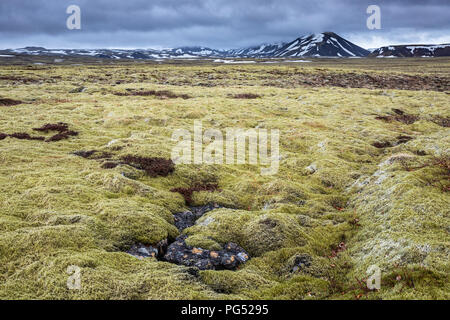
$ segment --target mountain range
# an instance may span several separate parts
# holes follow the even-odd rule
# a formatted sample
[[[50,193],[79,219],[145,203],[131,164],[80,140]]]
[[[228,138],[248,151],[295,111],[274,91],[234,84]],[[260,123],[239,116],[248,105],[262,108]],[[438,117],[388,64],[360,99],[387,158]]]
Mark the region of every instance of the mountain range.
[[[150,59],[155,60],[181,58],[281,58],[308,57],[421,57],[450,56],[450,44],[436,45],[408,45],[383,47],[369,51],[347,40],[332,32],[324,32],[300,37],[290,42],[283,43],[265,44],[253,47],[225,50],[218,50],[206,47],[183,47],[157,50],[153,49],[126,50],[122,49],[48,49],[41,47],[28,47],[17,49],[0,50],[0,57],[21,55],[52,56],[56,58],[71,57],[92,57],[110,59]]]

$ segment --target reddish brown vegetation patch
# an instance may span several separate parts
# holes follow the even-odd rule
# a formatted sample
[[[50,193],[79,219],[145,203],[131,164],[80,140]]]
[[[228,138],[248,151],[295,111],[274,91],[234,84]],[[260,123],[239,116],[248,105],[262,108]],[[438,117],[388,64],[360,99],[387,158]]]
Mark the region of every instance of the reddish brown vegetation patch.
[[[233,97],[233,98],[238,99],[254,99],[261,98],[262,96],[258,94],[250,93],[242,93],[238,94],[235,94]]]
[[[59,122],[58,123],[51,124],[53,123],[48,123],[43,126],[39,128],[33,128],[33,130],[48,133],[46,132],[53,131],[57,131],[58,133],[47,139],[46,142],[53,142],[62,140],[67,139],[71,136],[76,136],[79,134],[78,132],[69,130],[69,126],[67,123]]]
[[[161,91],[153,90],[149,90],[147,91],[132,91],[124,93],[118,92],[114,93],[115,95],[120,96],[153,96],[162,99],[174,99],[178,98],[187,99],[191,98],[189,95],[185,94],[177,94],[171,91],[167,90],[159,90]]]
[[[24,103],[21,101],[15,100],[7,98],[1,98],[0,101],[0,106],[11,106],[18,105]]]
[[[45,137],[39,136],[35,137],[31,136],[27,133],[14,133],[9,135],[9,137],[10,137],[22,140],[37,140],[41,141],[45,140]]]
[[[152,177],[161,176],[167,176],[175,170],[175,165],[170,159],[158,158],[149,158],[129,155],[121,157],[120,159],[114,159],[113,154],[107,152],[95,150],[91,150],[87,151],[79,151],[73,152],[73,154],[82,157],[86,159],[95,160],[107,160],[101,164],[101,168],[106,169],[113,169],[119,165],[124,164],[128,165],[140,170],[144,170],[146,174]]]
[[[1,134],[0,137],[2,137],[0,140],[4,140],[8,135],[9,137],[24,140],[33,140],[44,141],[49,142],[58,141],[69,138],[71,136],[77,136],[79,132],[68,130],[68,124],[60,122],[55,124],[47,124],[39,128],[34,128],[33,130],[47,133],[49,131],[56,131],[59,133],[47,139],[42,136],[32,136],[27,133],[22,133],[22,132],[10,134]]]
[[[53,142],[62,140],[67,139],[71,136],[77,136],[79,132],[69,130],[69,126],[67,123],[59,122],[54,124],[49,123],[39,128],[35,128],[32,130],[48,133],[46,132],[53,131],[57,131],[58,133],[47,139],[46,142]]]
[[[408,114],[407,114],[403,111],[399,109],[393,109],[394,115],[378,116],[375,119],[384,121],[389,122],[396,121],[401,122],[407,124],[412,124],[419,120],[419,116]]]
[[[174,188],[169,191],[174,192],[176,192],[181,194],[184,198],[187,205],[192,205],[192,196],[193,192],[197,192],[204,191],[213,192],[219,190],[217,184],[197,184],[193,186],[188,188]]]
[[[439,125],[439,126],[446,127],[450,127],[450,117],[444,117],[436,115],[435,117],[434,115],[431,121]]]
[[[61,132],[55,135],[54,135],[46,140],[46,142],[53,142],[62,140],[67,139],[71,136],[77,136],[78,134],[78,132],[74,131],[64,131],[66,132]]]
[[[138,169],[144,170],[148,175],[152,177],[161,176],[166,176],[171,173],[175,170],[175,165],[171,159],[157,158],[150,158],[135,156],[128,155],[121,158],[124,163],[129,165]]]
[[[49,124],[51,123],[46,124],[43,126],[39,128],[33,128],[33,130],[47,133],[47,132],[51,131],[55,131],[62,132],[68,131],[68,125],[67,123],[59,122],[55,124]]]
[[[97,150],[83,151],[84,150],[80,151],[77,151],[72,154],[85,158],[90,158],[93,154],[97,152]]]

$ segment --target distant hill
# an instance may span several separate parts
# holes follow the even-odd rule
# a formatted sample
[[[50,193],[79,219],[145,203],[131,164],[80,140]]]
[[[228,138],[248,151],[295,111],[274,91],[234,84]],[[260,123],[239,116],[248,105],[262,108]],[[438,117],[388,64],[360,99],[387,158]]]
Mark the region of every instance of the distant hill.
[[[379,48],[371,52],[369,56],[372,57],[433,57],[450,56],[450,44],[442,44],[438,45],[403,45],[387,46]]]

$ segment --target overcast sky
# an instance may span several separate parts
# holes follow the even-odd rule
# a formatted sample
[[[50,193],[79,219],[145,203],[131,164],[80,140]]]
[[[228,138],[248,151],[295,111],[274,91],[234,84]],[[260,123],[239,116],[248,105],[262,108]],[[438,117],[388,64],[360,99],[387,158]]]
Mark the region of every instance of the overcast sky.
[[[450,43],[450,0],[421,1],[417,0],[309,0],[305,1],[295,0],[0,0],[0,48],[17,48],[27,46],[41,46],[49,48],[155,48],[200,45],[219,49],[244,47],[258,44],[293,40],[305,34],[332,31],[365,48],[370,48],[393,44],[418,43]],[[81,8],[81,30],[68,30],[66,26],[66,8],[73,3]],[[368,30],[366,26],[367,15],[366,10],[369,4],[379,5],[381,9],[381,30]]]

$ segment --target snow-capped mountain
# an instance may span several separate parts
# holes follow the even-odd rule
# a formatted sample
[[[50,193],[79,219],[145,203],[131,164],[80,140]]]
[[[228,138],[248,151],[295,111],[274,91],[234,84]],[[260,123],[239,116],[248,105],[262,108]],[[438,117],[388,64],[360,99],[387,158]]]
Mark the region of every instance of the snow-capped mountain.
[[[370,52],[346,40],[334,33],[330,32],[325,32],[320,34],[314,34],[298,38],[291,42],[271,45],[264,45],[257,47],[232,51],[233,54],[246,57],[358,57],[367,56]]]
[[[190,55],[198,57],[220,57],[225,55],[227,51],[213,49],[206,47],[179,47],[179,48],[163,50],[163,52],[172,56],[177,57],[175,56],[186,55]]]
[[[373,51],[369,56],[378,57],[429,57],[450,56],[450,44],[443,44],[439,45],[403,45],[387,46],[379,48]]]
[[[275,44],[263,44],[255,47],[236,49],[228,50],[227,53],[229,56],[238,57],[274,57],[276,52],[284,46],[285,46],[285,43],[277,43]]]
[[[366,56],[370,53],[365,49],[360,47],[346,40],[333,32],[326,32],[316,35],[311,35],[299,38],[290,43],[281,49],[281,51],[276,53],[276,56],[283,57],[315,56],[344,57],[359,57]]]

